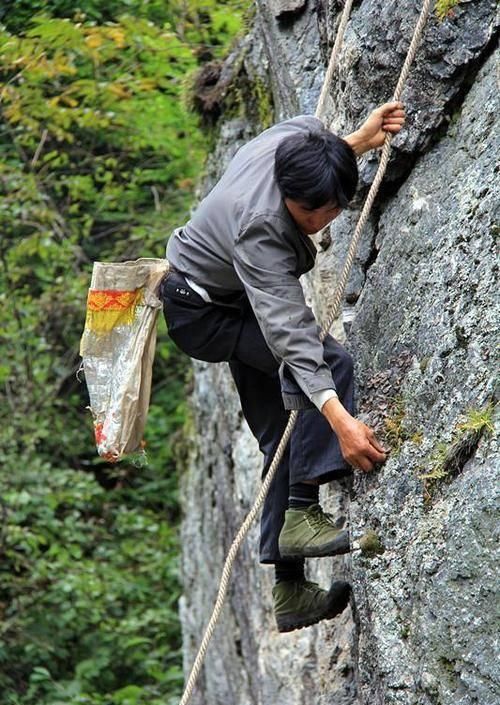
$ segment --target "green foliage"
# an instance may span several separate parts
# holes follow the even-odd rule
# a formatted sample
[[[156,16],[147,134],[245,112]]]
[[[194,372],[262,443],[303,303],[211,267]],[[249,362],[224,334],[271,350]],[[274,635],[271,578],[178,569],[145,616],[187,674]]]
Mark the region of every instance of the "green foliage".
[[[424,439],[423,433],[420,429],[411,435],[409,439],[413,444],[418,446],[422,444]]]
[[[448,475],[448,471],[446,468],[446,462],[449,452],[449,447],[447,443],[441,440],[434,449],[430,458],[430,469],[425,473],[420,475],[420,479],[434,481],[443,479]]]
[[[442,21],[447,17],[451,16],[453,8],[459,4],[462,0],[436,0],[435,13],[439,20]]]
[[[179,596],[177,466],[175,447],[186,419],[185,390],[187,359],[166,339],[164,323],[161,327],[146,440],[149,465],[140,469],[129,461],[111,467],[96,456],[85,388],[76,379],[87,289],[93,260],[127,260],[142,256],[163,256],[169,231],[187,218],[196,179],[202,167],[207,143],[181,97],[185,78],[204,61],[222,55],[241,24],[239,6],[233,3],[147,0],[83,0],[18,0],[2,5],[0,32],[0,345],[0,517],[0,705],[150,705],[174,703],[181,683],[177,600]]]
[[[494,432],[494,420],[495,405],[493,401],[489,401],[483,408],[471,408],[465,414],[464,420],[456,425],[452,432],[452,437],[449,443],[442,441],[438,443],[426,462],[419,476],[424,483],[424,493],[427,500],[432,499],[433,494],[443,480],[450,479],[460,471],[476,449],[483,434],[490,434]]]
[[[81,21],[100,24],[115,22],[124,15],[151,22],[160,28],[167,24],[175,28],[176,33],[184,44],[196,52],[203,52],[204,59],[225,54],[228,45],[241,28],[242,18],[250,3],[240,0],[161,0],[79,0],[4,0],[0,9],[0,19],[10,31],[16,33],[23,32],[34,16],[44,13],[51,17],[69,19],[76,23]]]
[[[249,117],[251,122],[258,124],[264,129],[270,127],[274,121],[274,109],[271,90],[262,79],[257,76],[250,77],[241,71],[238,77],[238,81],[233,83],[229,88],[228,92],[224,99],[224,113],[229,116],[242,118]]]
[[[396,457],[399,453],[404,443],[410,442],[417,446],[422,444],[424,438],[423,433],[420,429],[410,429],[411,419],[406,412],[406,402],[403,396],[399,394],[389,399],[389,405],[387,415],[384,420],[384,442],[390,446],[391,450],[391,457]]]
[[[457,425],[457,432],[461,434],[470,432],[477,433],[482,433],[484,432],[493,433],[495,429],[493,420],[495,407],[494,403],[490,401],[482,408],[472,408],[467,411],[465,420]]]
[[[179,639],[176,605],[179,590],[177,576],[177,536],[166,515],[149,508],[140,493],[116,489],[112,500],[89,474],[63,469],[51,473],[48,465],[40,465],[31,475],[20,473],[22,484],[14,482],[4,494],[4,505],[8,520],[3,537],[2,600],[4,607],[4,624],[0,646],[1,675],[0,690],[5,695],[15,693],[20,683],[27,686],[23,702],[41,703],[64,693],[78,695],[100,690],[111,694],[129,683],[145,688],[152,695],[161,693],[166,678],[178,684],[180,677],[178,662]]]
[[[402,396],[396,396],[391,401],[391,405],[387,416],[384,421],[384,432],[385,438],[393,453],[393,457],[398,454],[403,443],[408,439],[408,435],[404,427],[405,413],[405,402]]]

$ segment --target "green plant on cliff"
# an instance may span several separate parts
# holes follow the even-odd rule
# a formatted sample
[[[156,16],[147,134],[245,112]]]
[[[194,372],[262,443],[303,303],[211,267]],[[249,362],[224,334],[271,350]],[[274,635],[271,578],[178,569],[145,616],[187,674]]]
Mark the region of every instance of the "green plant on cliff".
[[[439,20],[442,21],[447,17],[449,17],[452,13],[453,8],[457,6],[462,0],[437,0],[435,7],[435,13]]]
[[[481,438],[484,434],[491,434],[494,430],[494,420],[495,404],[492,400],[483,407],[469,409],[465,414],[465,418],[454,427],[450,443],[440,441],[426,462],[419,476],[424,483],[424,492],[427,499],[432,498],[433,493],[442,481],[450,479],[460,471],[473,454],[478,445]]]
[[[271,90],[265,79],[257,74],[249,75],[245,65],[245,57],[248,47],[244,45],[235,47],[228,62],[214,61],[187,75],[184,84],[184,97],[187,107],[200,115],[201,123],[209,137],[214,137],[213,128],[223,112],[225,119],[241,118],[264,129],[270,127],[274,120],[274,109]]]
[[[404,427],[405,411],[405,402],[403,396],[399,395],[392,398],[388,414],[384,420],[384,435],[392,451],[393,456],[398,454],[404,442],[408,439],[408,435]]]
[[[395,457],[400,451],[404,443],[408,441],[417,446],[421,445],[423,441],[423,430],[410,428],[411,420],[408,416],[406,410],[406,402],[403,395],[399,394],[390,399],[387,414],[384,419],[384,429],[383,433],[385,442],[390,446],[392,453],[392,457]]]

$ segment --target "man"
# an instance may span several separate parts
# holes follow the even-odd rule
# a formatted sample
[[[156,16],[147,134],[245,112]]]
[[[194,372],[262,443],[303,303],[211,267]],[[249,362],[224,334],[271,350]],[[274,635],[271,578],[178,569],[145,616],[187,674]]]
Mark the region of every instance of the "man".
[[[291,631],[339,614],[348,604],[350,585],[336,580],[327,592],[304,578],[305,557],[338,555],[349,551],[348,532],[338,529],[330,515],[323,512],[319,502],[319,485],[350,473],[351,467],[368,472],[387,455],[370,428],[354,417],[352,358],[330,335],[321,344],[317,322],[304,300],[299,277],[313,267],[316,249],[310,237],[331,222],[354,196],[358,178],[356,157],[383,144],[386,132],[398,133],[405,119],[402,103],[387,103],[373,112],[360,129],[342,140],[327,130],[319,119],[304,115],[280,123],[260,134],[238,151],[220,180],[199,206],[190,221],[171,236],[166,252],[172,268],[162,285],[164,312],[171,338],[191,357],[211,362],[228,361],[240,398],[243,412],[265,458],[263,475],[268,469],[292,408],[300,410],[297,423],[264,505],[261,523],[260,562],[275,564],[274,611],[279,631]]]

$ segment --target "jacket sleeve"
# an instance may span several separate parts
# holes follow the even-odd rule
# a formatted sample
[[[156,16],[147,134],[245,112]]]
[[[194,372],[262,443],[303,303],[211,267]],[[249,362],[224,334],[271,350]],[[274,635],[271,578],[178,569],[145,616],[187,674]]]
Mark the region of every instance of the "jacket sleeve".
[[[323,359],[323,346],[319,339],[320,330],[312,311],[305,303],[302,287],[296,275],[296,253],[289,237],[277,218],[260,219],[249,225],[236,240],[234,252],[234,267],[244,287],[266,342],[276,359],[288,367],[297,383],[310,400],[313,393],[327,389],[335,389],[330,369]]]

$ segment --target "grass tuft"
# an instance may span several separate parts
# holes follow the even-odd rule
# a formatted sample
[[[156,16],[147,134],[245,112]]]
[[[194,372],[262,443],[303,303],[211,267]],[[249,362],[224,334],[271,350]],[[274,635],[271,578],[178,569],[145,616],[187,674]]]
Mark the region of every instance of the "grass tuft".
[[[491,400],[483,408],[471,408],[466,412],[464,421],[457,424],[452,433],[451,443],[440,441],[428,459],[428,470],[418,477],[424,481],[424,491],[426,499],[430,499],[433,492],[441,481],[448,479],[459,473],[467,462],[473,455],[483,434],[491,434],[494,430],[493,418],[496,404]]]
[[[435,8],[435,13],[438,19],[442,21],[448,17],[453,16],[453,8],[459,4],[461,0],[437,0]]]

